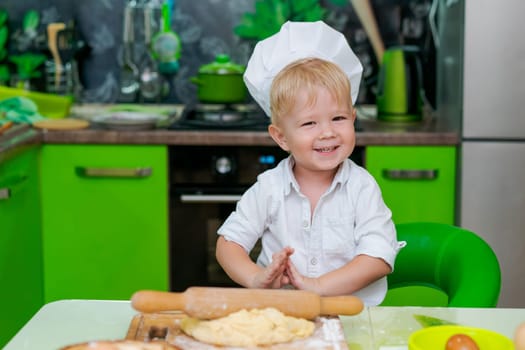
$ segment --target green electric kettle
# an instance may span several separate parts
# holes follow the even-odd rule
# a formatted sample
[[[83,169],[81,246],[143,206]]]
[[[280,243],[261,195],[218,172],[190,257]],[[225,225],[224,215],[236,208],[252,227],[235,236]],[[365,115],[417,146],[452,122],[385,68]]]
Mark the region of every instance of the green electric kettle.
[[[422,120],[423,101],[425,100],[422,79],[422,67],[419,54],[419,48],[415,46],[396,46],[388,49],[384,52],[382,64],[379,71],[376,101],[378,119],[385,121],[412,122]]]

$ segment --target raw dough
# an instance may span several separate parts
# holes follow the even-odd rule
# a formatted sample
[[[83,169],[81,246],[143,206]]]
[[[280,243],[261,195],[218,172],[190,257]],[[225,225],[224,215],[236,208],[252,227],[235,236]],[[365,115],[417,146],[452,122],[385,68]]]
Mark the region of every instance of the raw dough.
[[[184,332],[200,341],[213,344],[228,346],[247,346],[268,345],[285,342],[308,337],[313,333],[315,327],[314,323],[305,319],[287,316],[274,308],[267,308],[263,309],[241,310],[225,317],[213,320],[201,320],[188,317],[181,320],[181,328]]]

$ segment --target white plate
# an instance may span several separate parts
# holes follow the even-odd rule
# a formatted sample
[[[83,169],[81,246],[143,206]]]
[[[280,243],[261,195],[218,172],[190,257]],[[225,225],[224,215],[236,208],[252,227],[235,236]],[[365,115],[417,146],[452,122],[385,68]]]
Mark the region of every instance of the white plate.
[[[108,129],[125,130],[143,130],[152,129],[156,127],[158,123],[165,121],[170,117],[166,115],[137,112],[121,111],[123,112],[112,112],[107,114],[95,116],[90,120],[94,123],[98,124],[103,127]]]

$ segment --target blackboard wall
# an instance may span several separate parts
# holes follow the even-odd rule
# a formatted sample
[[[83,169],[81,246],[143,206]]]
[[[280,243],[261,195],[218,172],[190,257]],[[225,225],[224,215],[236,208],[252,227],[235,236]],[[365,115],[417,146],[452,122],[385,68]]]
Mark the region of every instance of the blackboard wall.
[[[127,1],[121,0],[3,0],[0,6],[8,11],[8,23],[10,34],[9,49],[11,53],[21,52],[14,32],[21,30],[23,15],[32,8],[40,13],[39,37],[31,49],[43,52],[50,56],[45,39],[47,23],[58,22],[73,23],[89,49],[78,58],[83,91],[79,97],[80,102],[106,103],[118,101],[120,68],[122,51],[123,12]],[[229,54],[233,61],[240,64],[246,64],[255,43],[238,37],[233,30],[244,13],[254,13],[255,0],[176,0],[171,23],[172,30],[178,33],[182,42],[182,53],[179,72],[173,79],[174,92],[161,102],[174,102],[189,103],[196,100],[196,88],[188,79],[197,74],[199,66],[213,61],[216,54],[223,53]],[[434,100],[435,73],[434,64],[435,51],[429,30],[428,15],[432,0],[373,0],[372,4],[386,47],[396,44],[416,44],[422,48],[425,73],[425,84],[430,102]],[[320,1],[328,11],[325,21],[345,34],[353,49],[360,58],[365,68],[359,103],[374,103],[374,90],[378,69],[372,48],[351,4],[336,5],[329,1]],[[135,56],[140,57],[146,48],[143,43],[143,17],[139,9],[135,15]],[[159,9],[161,0],[151,0]],[[154,32],[159,28],[158,20],[154,25]],[[156,18],[160,19],[160,11],[156,10]]]

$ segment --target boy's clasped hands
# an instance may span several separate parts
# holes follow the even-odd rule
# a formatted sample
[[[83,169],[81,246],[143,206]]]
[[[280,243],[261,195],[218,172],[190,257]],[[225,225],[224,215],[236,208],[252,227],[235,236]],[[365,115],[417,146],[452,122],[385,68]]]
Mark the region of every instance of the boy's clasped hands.
[[[297,289],[313,291],[316,291],[316,279],[306,277],[300,274],[291,261],[290,256],[294,253],[294,249],[290,247],[286,247],[278,253],[273,254],[271,263],[267,267],[263,268],[261,266],[261,271],[255,274],[251,288],[282,288],[291,285]]]

